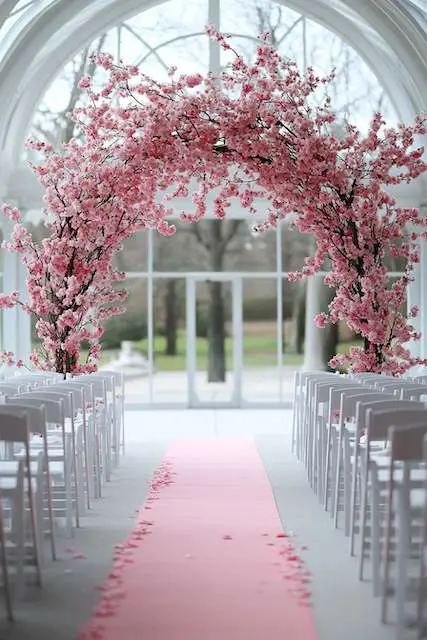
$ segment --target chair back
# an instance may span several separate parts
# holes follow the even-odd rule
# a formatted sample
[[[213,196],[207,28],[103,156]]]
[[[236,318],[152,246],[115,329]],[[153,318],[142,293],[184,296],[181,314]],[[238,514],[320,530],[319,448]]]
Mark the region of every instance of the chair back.
[[[46,436],[46,414],[44,405],[35,406],[30,404],[26,404],[25,400],[21,400],[18,398],[8,398],[4,407],[12,415],[21,415],[23,411],[28,416],[28,428],[30,433]]]
[[[13,400],[25,400],[26,405],[39,407],[44,405],[46,417],[46,422],[49,423],[58,425],[62,427],[64,426],[64,413],[62,400],[60,400],[49,398],[47,394],[41,397],[33,393],[28,393],[13,398]]]
[[[427,385],[415,384],[410,384],[410,385],[402,387],[401,394],[401,399],[407,399],[420,401],[423,396],[427,396]]]
[[[359,390],[355,389],[348,394],[346,390],[341,390],[339,403],[340,415],[344,418],[355,418],[356,416],[358,404],[362,402],[381,402],[385,400],[388,394],[383,391],[377,391],[369,389],[365,389],[361,390],[359,386]],[[390,394],[390,399],[393,399],[394,396]]]
[[[5,407],[1,406],[0,409],[0,441],[7,443],[17,443],[28,444],[28,436],[29,432],[28,425],[28,419],[24,410],[20,413],[16,415],[12,415]]]
[[[23,397],[30,397],[32,394],[38,398],[43,400],[44,398],[48,400],[52,399],[58,401],[62,400],[63,407],[64,413],[64,417],[70,419],[74,418],[74,414],[73,397],[71,392],[60,389],[57,389],[57,385],[54,385],[51,387],[41,389],[37,389],[27,394],[23,394]]]
[[[424,420],[427,422],[427,408],[420,403],[408,401],[397,401],[396,407],[391,406],[385,409],[377,407],[371,407],[367,412],[366,418],[368,442],[385,441],[388,439],[388,432],[391,426],[398,427],[403,427],[414,423],[418,424]],[[413,406],[402,406],[408,403]]]
[[[391,442],[391,453],[393,461],[412,462],[418,462],[424,459],[424,443],[427,433],[427,417],[426,420],[414,424],[412,423],[406,426],[397,427],[393,425],[389,430],[389,439]]]

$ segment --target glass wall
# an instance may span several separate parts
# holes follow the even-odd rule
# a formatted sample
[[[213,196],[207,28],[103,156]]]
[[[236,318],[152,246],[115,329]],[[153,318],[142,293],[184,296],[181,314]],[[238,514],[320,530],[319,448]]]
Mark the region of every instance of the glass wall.
[[[233,217],[224,221],[206,219],[191,225],[179,221],[180,210],[192,210],[192,201],[175,202],[177,234],[167,239],[154,232],[141,232],[126,241],[116,260],[117,268],[126,272],[129,291],[126,313],[107,322],[102,366],[121,366],[125,372],[128,403],[148,406],[250,406],[290,402],[293,373],[303,360],[305,320],[305,283],[288,283],[287,273],[300,267],[311,250],[311,239],[286,226],[259,236],[253,234],[252,225],[255,221],[240,210],[233,210]],[[81,75],[92,75],[96,85],[96,70],[89,60],[92,52],[110,52],[115,59],[139,66],[144,72],[161,81],[167,78],[168,68],[174,65],[183,73],[218,71],[230,61],[232,53],[220,50],[209,42],[204,32],[205,24],[214,22],[225,32],[230,32],[233,49],[251,59],[259,43],[258,34],[269,30],[271,42],[283,56],[295,59],[301,68],[311,65],[320,76],[335,70],[335,77],[329,88],[338,132],[349,120],[365,131],[373,111],[381,110],[390,124],[395,120],[395,113],[387,96],[361,57],[335,34],[299,13],[274,1],[247,3],[236,0],[187,0],[170,0],[153,6],[102,34],[70,61],[49,88],[33,118],[31,136],[56,145],[73,137],[77,132],[65,114],[86,100],[79,84]],[[330,336],[329,344],[337,346],[338,339],[352,341],[352,335]]]

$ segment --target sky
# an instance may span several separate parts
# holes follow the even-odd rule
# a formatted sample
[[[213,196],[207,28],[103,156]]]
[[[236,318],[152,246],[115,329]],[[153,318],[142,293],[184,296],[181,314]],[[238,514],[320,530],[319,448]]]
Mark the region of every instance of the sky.
[[[295,59],[302,68],[305,60],[324,76],[334,67],[338,70],[332,98],[332,105],[339,113],[348,115],[353,123],[365,131],[371,115],[380,103],[386,119],[392,124],[396,118],[389,100],[383,93],[374,75],[358,54],[334,34],[310,20],[303,21],[298,13],[268,0],[221,0],[221,31],[233,34],[232,42],[236,49],[248,57],[253,54],[254,46],[253,38],[260,32],[259,9],[266,20],[277,26],[276,33],[278,39],[282,39],[279,49],[283,55]],[[182,73],[208,72],[208,52],[207,39],[203,32],[208,19],[208,0],[170,0],[143,12],[108,33],[105,48],[126,63],[137,64],[147,73],[157,79],[165,79],[167,66],[176,65]],[[65,108],[69,93],[71,64],[57,76],[43,99],[43,107],[55,113]],[[223,52],[223,65],[228,61]]]

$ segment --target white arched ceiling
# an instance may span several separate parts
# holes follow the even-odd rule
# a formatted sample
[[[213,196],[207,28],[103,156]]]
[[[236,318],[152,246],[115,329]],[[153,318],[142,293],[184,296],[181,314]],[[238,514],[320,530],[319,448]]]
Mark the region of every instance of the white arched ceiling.
[[[53,79],[73,55],[98,35],[123,20],[165,0],[55,0],[43,9],[25,14],[8,37],[8,49],[0,59],[0,150],[12,160],[17,161],[35,108]],[[423,23],[422,0],[300,0],[278,0],[284,4],[310,17],[336,33],[351,45],[368,63],[391,98],[400,118],[407,120],[427,107],[427,34]],[[13,0],[0,0],[0,17],[6,3],[13,5]]]

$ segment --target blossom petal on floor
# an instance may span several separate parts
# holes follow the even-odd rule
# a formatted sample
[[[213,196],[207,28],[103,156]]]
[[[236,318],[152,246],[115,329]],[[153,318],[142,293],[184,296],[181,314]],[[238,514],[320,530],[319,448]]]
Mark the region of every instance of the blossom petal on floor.
[[[92,619],[80,635],[81,640],[229,640],[317,640],[317,635],[309,600],[309,575],[290,535],[282,528],[269,484],[253,440],[209,439],[176,440],[170,447],[165,460],[154,475],[149,495],[140,512],[137,524],[128,541],[117,546],[114,566],[101,590],[103,595]]]

